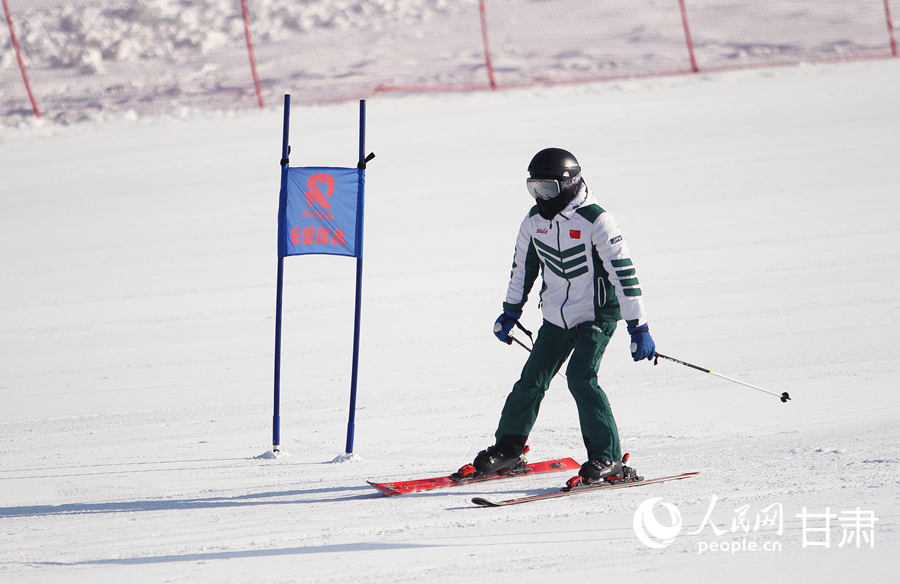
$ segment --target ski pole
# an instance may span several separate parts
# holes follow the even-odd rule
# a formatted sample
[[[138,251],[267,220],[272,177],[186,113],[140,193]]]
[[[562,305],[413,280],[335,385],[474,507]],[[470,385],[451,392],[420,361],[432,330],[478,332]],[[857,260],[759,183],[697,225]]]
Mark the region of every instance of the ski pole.
[[[780,395],[776,393],[760,387],[717,373],[705,368],[694,365],[656,352],[655,355],[654,365],[658,365],[658,359],[661,358],[689,367],[730,381],[780,398],[784,404],[791,399],[788,392],[784,392]]]
[[[530,353],[532,352],[532,348],[530,348],[517,338],[513,335],[513,331],[510,331],[510,333],[507,338],[508,338],[508,344],[512,344],[514,342],[523,348]],[[516,326],[524,332],[528,336],[532,343],[532,346],[534,343],[532,333],[517,321],[516,322]],[[567,381],[565,375],[558,371],[557,371],[556,375]]]

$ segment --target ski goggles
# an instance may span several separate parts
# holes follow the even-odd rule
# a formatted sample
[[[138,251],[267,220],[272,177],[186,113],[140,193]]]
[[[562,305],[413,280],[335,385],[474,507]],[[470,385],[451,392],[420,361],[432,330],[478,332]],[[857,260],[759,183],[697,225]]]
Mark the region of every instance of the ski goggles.
[[[559,181],[552,179],[546,179],[528,178],[526,184],[530,195],[535,199],[549,200],[558,196],[561,191]]]
[[[526,185],[531,196],[535,199],[550,200],[556,197],[563,191],[575,185],[581,179],[581,172],[567,179],[565,179],[561,184],[558,180],[552,179],[530,178],[526,179]]]

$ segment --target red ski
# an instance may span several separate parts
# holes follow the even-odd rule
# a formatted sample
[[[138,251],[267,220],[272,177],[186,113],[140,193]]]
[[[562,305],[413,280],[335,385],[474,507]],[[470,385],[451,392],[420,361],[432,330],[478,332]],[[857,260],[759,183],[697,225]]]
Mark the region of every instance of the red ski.
[[[581,464],[570,458],[560,459],[527,464],[522,469],[515,471],[484,478],[454,480],[451,476],[447,476],[424,479],[383,483],[367,482],[383,494],[389,496],[453,486],[463,485],[527,475],[568,470],[577,470],[581,468]]]
[[[563,488],[562,490],[500,501],[492,501],[479,497],[473,498],[472,502],[477,505],[487,507],[494,507],[505,506],[561,497],[590,492],[598,492],[639,486],[669,481],[685,479],[698,475],[698,472],[691,472],[678,475],[649,479],[637,478],[639,479],[619,482],[600,482]]]

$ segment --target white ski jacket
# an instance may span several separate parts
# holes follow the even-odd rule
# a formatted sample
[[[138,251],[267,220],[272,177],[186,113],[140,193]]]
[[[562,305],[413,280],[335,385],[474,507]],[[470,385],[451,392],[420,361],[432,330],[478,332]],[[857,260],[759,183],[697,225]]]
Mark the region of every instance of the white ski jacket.
[[[540,293],[540,304],[544,319],[560,327],[569,329],[588,321],[614,322],[625,318],[628,327],[636,327],[647,323],[636,271],[623,238],[613,217],[598,205],[591,191],[585,186],[565,209],[549,221],[541,217],[535,205],[529,212],[519,230],[509,286],[503,308],[515,312],[521,312],[539,272],[543,282]]]

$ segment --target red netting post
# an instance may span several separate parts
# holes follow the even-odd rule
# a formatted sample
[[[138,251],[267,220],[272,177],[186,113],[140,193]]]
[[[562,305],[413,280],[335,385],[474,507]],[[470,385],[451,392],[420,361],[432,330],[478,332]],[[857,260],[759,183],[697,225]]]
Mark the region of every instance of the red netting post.
[[[884,4],[891,49],[893,57],[898,57],[898,52],[897,43],[895,37],[893,23],[890,8],[890,0],[884,0]]]
[[[699,72],[699,70],[695,56],[694,48],[692,38],[690,31],[685,3],[685,0],[679,0],[679,3],[685,36],[687,46],[690,58],[691,66],[693,72]]]
[[[489,44],[487,21],[486,14],[485,0],[479,0],[479,5],[481,26],[486,65],[490,87],[492,89],[497,89],[497,85],[495,80]]]
[[[24,63],[12,20],[11,13],[7,0],[2,0],[3,4],[4,12],[10,33],[11,39],[25,87],[33,109],[34,114],[38,118],[42,117],[35,100]]]
[[[265,107],[264,99],[262,94],[261,87],[256,64],[251,36],[248,5],[247,0],[241,0],[242,13],[245,29],[245,35],[252,75],[259,106],[261,108]]]

